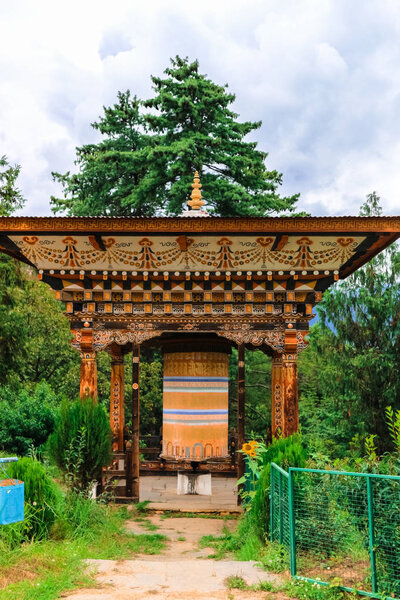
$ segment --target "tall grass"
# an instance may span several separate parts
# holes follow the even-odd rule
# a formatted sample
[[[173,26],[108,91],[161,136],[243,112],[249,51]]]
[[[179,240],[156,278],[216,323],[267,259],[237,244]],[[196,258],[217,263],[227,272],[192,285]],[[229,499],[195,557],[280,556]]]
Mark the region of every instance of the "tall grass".
[[[7,473],[9,477],[24,481],[25,503],[25,521],[0,528],[0,539],[6,542],[8,546],[14,547],[25,541],[34,539],[39,540],[46,538],[50,532],[52,526],[58,516],[62,500],[62,495],[61,491],[47,472],[43,464],[34,458],[24,457],[17,462],[7,465]]]

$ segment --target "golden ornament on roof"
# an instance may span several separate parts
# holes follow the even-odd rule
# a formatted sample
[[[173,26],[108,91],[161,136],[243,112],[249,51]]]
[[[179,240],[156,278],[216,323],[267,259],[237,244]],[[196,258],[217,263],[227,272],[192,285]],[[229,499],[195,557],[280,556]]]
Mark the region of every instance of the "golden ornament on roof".
[[[187,202],[191,210],[199,210],[203,207],[205,203],[203,199],[202,200],[202,195],[200,189],[202,186],[200,180],[198,171],[195,171],[194,180],[192,184],[191,184],[193,189],[190,198],[192,199]]]

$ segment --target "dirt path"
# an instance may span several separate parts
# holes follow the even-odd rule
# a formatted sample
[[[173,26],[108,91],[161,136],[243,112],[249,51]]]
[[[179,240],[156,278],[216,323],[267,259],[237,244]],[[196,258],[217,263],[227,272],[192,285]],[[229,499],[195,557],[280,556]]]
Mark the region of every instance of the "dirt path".
[[[145,522],[128,521],[127,526],[129,530],[136,534],[148,532],[149,522],[158,528],[155,532],[165,535],[169,540],[166,549],[160,554],[155,556],[139,555],[133,560],[93,560],[89,561],[97,573],[95,577],[98,587],[93,589],[79,590],[66,596],[72,600],[179,600],[187,599],[194,600],[260,600],[266,598],[267,592],[253,592],[237,590],[228,590],[225,583],[227,578],[233,576],[242,577],[249,585],[267,581],[278,583],[278,577],[268,574],[251,561],[243,562],[228,560],[214,560],[206,557],[214,552],[209,548],[199,549],[198,542],[203,535],[221,535],[225,524],[231,530],[237,523],[233,520],[175,517],[162,519],[160,514],[151,515]]]
[[[196,517],[173,517],[163,518],[157,513],[149,518],[150,523],[157,527],[156,533],[163,534],[168,538],[169,542],[166,549],[159,556],[166,560],[172,559],[185,560],[205,558],[213,551],[209,548],[199,549],[199,540],[205,535],[221,536],[223,532],[224,524],[231,532],[236,526],[236,520],[228,520]],[[127,525],[128,530],[136,534],[143,533],[147,528],[139,523],[141,522],[130,521]],[[154,560],[154,557],[149,556],[149,560]]]

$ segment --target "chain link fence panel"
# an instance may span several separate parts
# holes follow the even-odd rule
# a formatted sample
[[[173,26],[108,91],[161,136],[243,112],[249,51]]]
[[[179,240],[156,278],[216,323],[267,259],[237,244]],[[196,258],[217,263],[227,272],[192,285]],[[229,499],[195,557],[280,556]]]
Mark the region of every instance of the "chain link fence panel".
[[[271,468],[271,514],[270,521],[271,539],[290,549],[290,566],[292,576],[323,584],[335,585],[350,591],[357,591],[366,595],[400,598],[400,477],[361,473],[299,468],[290,468],[288,473],[272,463]]]

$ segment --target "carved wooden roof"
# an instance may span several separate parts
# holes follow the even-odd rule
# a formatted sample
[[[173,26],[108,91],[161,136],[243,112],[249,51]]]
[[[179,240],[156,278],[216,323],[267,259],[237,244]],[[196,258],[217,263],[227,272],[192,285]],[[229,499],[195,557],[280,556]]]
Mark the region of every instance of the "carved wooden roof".
[[[10,217],[0,219],[0,250],[37,268],[39,277],[56,290],[56,297],[64,302],[79,346],[84,348],[86,337],[94,349],[145,341],[164,333],[184,332],[215,333],[232,341],[287,352],[302,349],[314,306],[321,299],[323,291],[336,280],[346,277],[394,241],[400,236],[400,217],[233,218],[197,217],[167,218],[60,218]]]
[[[48,274],[58,277],[66,274],[75,275],[82,271],[87,275],[106,272],[116,274],[151,271],[170,272],[261,272],[267,274],[290,276],[296,274],[326,276],[333,273],[345,277],[400,236],[400,217],[327,217],[287,218],[106,218],[10,217],[0,219],[0,247],[19,258],[24,259]]]

